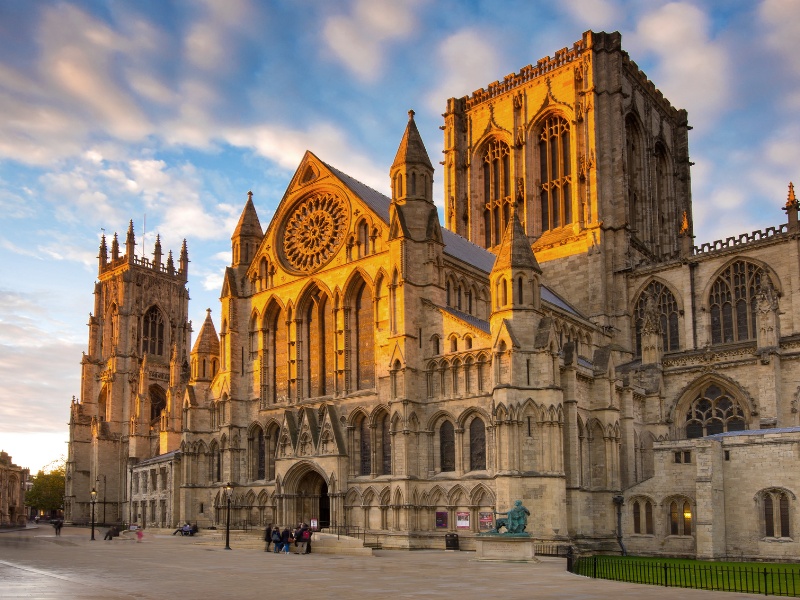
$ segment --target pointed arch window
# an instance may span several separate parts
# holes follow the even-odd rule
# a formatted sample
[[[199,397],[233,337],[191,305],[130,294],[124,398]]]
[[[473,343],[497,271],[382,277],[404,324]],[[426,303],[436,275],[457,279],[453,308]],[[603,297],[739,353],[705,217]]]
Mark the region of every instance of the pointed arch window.
[[[252,468],[251,475],[252,479],[257,480],[264,480],[266,477],[266,440],[263,429],[257,427],[250,441],[251,461]]]
[[[331,304],[324,294],[318,293],[309,302],[306,314],[304,337],[306,342],[303,354],[308,397],[317,397],[332,393],[334,385],[334,370],[333,317],[331,311]]]
[[[440,466],[442,472],[451,472],[455,471],[455,440],[453,424],[449,421],[444,421],[440,427],[439,433],[440,443]]]
[[[381,475],[390,475],[392,471],[391,432],[391,427],[389,415],[385,414],[380,421],[380,430],[381,450],[382,465]]]
[[[770,538],[787,538],[791,537],[790,524],[790,512],[789,497],[785,491],[777,489],[762,492],[762,496],[764,527],[764,536]]]
[[[265,323],[262,333],[263,339],[262,343],[261,380],[261,391],[262,403],[267,404],[287,401],[289,392],[288,385],[288,342],[286,318],[285,310],[275,307],[265,319]]]
[[[651,535],[654,533],[653,526],[653,504],[649,501],[642,501],[636,500],[633,504],[634,533],[639,534],[646,534]],[[644,512],[644,525],[642,522],[642,509]]]
[[[482,174],[483,178],[484,222],[484,241],[487,248],[494,246],[500,243],[503,232],[510,218],[510,207],[512,200],[510,164],[510,150],[507,144],[499,140],[492,140],[488,144],[483,154],[483,167]]]
[[[686,413],[685,426],[685,432],[688,439],[702,437],[730,431],[743,431],[746,427],[744,413],[741,407],[734,397],[719,385],[712,383],[704,388],[693,401]]]
[[[355,334],[353,338],[354,345],[353,352],[355,376],[355,389],[359,390],[375,388],[374,373],[375,362],[374,353],[374,314],[371,290],[366,283],[362,283],[355,296],[354,308]]]
[[[563,226],[572,222],[572,189],[570,139],[570,127],[568,121],[560,116],[554,114],[544,121],[539,137],[538,151],[539,157],[541,230],[545,231]]]
[[[469,430],[470,434],[470,471],[486,470],[486,438],[485,425],[482,419],[476,417],[470,424]]]
[[[165,392],[159,385],[151,385],[149,389],[150,403],[150,420],[151,424],[155,424],[159,420],[161,413],[165,410],[167,405]]]
[[[683,536],[692,536],[692,511],[690,503],[685,500],[675,500],[670,503],[669,508],[670,535]]]
[[[368,420],[365,416],[360,422],[358,427],[359,435],[359,475],[365,476],[371,474],[371,454],[370,431]]]
[[[662,347],[664,351],[675,351],[679,349],[679,310],[677,301],[669,288],[659,281],[652,281],[643,291],[638,298],[634,312],[635,320],[636,350],[637,356],[641,356],[642,349],[641,336],[641,329],[645,319],[645,311],[648,298],[652,298],[658,313],[662,340]]]
[[[160,310],[156,307],[151,307],[145,314],[143,321],[143,334],[142,351],[153,355],[164,356],[164,321]]]
[[[712,344],[732,343],[756,338],[756,295],[763,280],[768,279],[762,268],[756,264],[740,260],[731,264],[721,273],[712,286],[709,298],[711,321]]]

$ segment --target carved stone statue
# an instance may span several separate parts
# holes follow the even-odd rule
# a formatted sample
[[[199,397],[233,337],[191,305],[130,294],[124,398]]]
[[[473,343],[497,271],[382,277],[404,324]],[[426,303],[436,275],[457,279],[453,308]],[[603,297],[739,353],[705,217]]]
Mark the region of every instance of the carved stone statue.
[[[495,512],[495,515],[506,515],[505,518],[496,519],[496,524],[494,529],[488,533],[501,533],[499,529],[503,527],[507,530],[503,534],[511,535],[524,533],[527,525],[527,518],[532,513],[525,507],[524,507],[521,500],[516,500],[513,507],[507,512]]]

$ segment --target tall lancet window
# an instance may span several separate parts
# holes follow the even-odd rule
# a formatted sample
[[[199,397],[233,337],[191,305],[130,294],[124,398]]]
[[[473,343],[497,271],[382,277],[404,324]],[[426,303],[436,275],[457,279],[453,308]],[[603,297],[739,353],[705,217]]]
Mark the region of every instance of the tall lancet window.
[[[540,174],[540,204],[541,230],[545,231],[563,226],[571,223],[573,219],[572,210],[572,187],[570,145],[570,124],[562,117],[554,115],[547,118],[542,125],[538,145]]]
[[[146,313],[143,320],[143,337],[142,348],[143,352],[160,356],[163,356],[164,350],[164,321],[160,311],[154,306],[149,309]]]
[[[510,206],[512,199],[510,164],[510,151],[508,145],[498,140],[492,140],[488,145],[483,155],[483,185],[484,195],[484,243],[487,248],[499,244],[510,217]]]

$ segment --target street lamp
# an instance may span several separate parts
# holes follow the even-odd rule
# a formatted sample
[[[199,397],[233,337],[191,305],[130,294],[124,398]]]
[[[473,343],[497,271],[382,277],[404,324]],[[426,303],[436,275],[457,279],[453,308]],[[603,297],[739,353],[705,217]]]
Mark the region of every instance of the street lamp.
[[[94,529],[95,523],[95,508],[97,493],[93,487],[90,493],[91,495],[91,541],[95,541],[95,533]]]
[[[226,543],[225,550],[232,550],[229,544],[230,530],[230,520],[231,498],[233,490],[233,486],[231,483],[227,483],[223,488],[226,496],[227,502],[226,529]]]

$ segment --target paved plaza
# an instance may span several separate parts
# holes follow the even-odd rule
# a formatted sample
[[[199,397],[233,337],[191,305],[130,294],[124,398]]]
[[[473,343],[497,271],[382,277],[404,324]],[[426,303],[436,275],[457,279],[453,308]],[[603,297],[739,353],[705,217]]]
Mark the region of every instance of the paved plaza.
[[[620,598],[732,600],[757,597],[744,594],[663,588],[588,579],[565,572],[565,560],[545,557],[537,564],[489,563],[476,561],[474,552],[416,551],[377,551],[372,558],[316,554],[304,555],[277,555],[250,548],[225,548],[199,544],[200,539],[148,533],[142,543],[124,539],[103,542],[104,529],[98,529],[93,542],[87,528],[63,528],[61,537],[55,537],[53,529],[46,525],[17,532],[0,533],[0,598],[87,599],[169,599],[190,598],[207,599],[294,598],[351,599],[455,598],[462,600],[549,598],[601,599]]]

